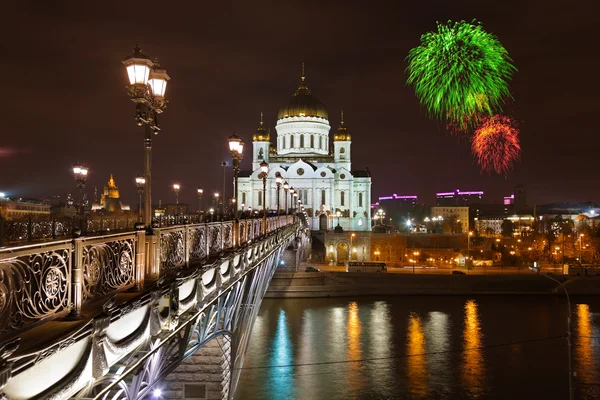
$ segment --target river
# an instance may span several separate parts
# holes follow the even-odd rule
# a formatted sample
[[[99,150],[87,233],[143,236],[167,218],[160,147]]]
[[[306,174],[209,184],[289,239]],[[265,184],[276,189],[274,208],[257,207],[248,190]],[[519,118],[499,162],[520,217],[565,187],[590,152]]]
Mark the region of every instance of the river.
[[[467,399],[474,398],[497,399],[568,399],[568,352],[565,338],[567,311],[565,297],[533,296],[489,296],[471,297],[449,296],[376,297],[313,299],[265,299],[254,325],[235,399]],[[572,325],[576,399],[600,398],[600,297],[576,297],[572,299],[573,314]]]

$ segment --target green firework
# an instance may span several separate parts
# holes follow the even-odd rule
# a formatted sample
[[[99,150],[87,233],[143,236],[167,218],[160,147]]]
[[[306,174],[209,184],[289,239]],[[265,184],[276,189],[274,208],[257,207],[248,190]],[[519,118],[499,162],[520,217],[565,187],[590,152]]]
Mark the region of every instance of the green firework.
[[[482,115],[490,115],[499,110],[502,101],[510,96],[508,81],[516,70],[506,50],[495,36],[485,31],[478,22],[469,23],[462,21],[453,23],[449,20],[447,24],[437,23],[438,32],[428,32],[421,36],[421,45],[410,50],[408,57],[408,76],[407,83],[414,85],[417,96],[432,117],[445,119],[451,124],[464,130],[475,125]]]

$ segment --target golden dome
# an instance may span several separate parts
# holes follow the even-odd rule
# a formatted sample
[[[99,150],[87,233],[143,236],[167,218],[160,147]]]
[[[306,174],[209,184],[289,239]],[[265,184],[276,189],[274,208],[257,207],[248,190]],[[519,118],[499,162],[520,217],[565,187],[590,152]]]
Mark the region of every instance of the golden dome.
[[[253,136],[253,141],[259,141],[270,142],[270,134],[268,130],[264,127],[263,117],[263,113],[261,111],[261,117],[260,121],[259,126]]]
[[[347,131],[346,127],[344,125],[344,121],[343,110],[341,114],[341,119],[340,126],[334,135],[334,141],[351,141],[351,136]]]
[[[301,83],[295,92],[291,100],[285,106],[281,107],[278,113],[278,119],[290,117],[305,117],[303,116],[318,117],[328,119],[328,113],[324,106],[316,97],[312,95],[305,83],[304,68],[304,63],[302,69]]]

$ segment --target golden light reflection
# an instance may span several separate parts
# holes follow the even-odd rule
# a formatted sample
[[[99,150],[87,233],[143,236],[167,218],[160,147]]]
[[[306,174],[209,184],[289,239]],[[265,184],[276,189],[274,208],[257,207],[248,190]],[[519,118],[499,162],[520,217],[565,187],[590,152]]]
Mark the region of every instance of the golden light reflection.
[[[427,396],[427,367],[425,355],[421,355],[426,352],[425,341],[425,337],[420,317],[416,313],[411,313],[409,317],[408,333],[407,338],[407,373],[409,390],[411,394],[419,396]]]
[[[361,324],[358,312],[358,304],[355,302],[351,302],[348,307],[347,332],[348,337],[347,358],[349,360],[357,360],[362,358],[362,352],[360,339],[361,329]],[[348,384],[351,393],[358,393],[362,386],[361,372],[362,364],[358,362],[349,363],[348,378]]]
[[[594,346],[595,335],[589,305],[585,304],[576,304],[576,314],[577,318],[576,329],[577,342],[575,344],[575,358],[577,361],[576,371],[579,378],[584,384],[597,384],[598,380],[598,370],[596,350]]]
[[[463,347],[464,345],[462,376],[464,386],[476,397],[482,395],[485,384],[485,366],[483,352],[481,348],[483,344],[477,303],[473,300],[468,300],[465,306],[465,311],[463,337]]]

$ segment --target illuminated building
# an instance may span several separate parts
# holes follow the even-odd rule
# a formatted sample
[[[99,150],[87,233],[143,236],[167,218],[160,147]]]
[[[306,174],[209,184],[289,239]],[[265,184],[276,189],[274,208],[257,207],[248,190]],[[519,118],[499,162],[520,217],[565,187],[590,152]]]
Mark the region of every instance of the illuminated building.
[[[473,205],[482,203],[484,191],[461,191],[457,189],[453,192],[442,192],[436,193],[436,204],[439,206],[458,206]]]
[[[468,231],[469,227],[469,207],[465,206],[437,206],[431,208],[431,218],[435,218],[439,219],[441,216],[443,221],[449,222],[453,220],[461,225],[461,232],[464,233]]]
[[[38,201],[33,200],[21,199],[12,200],[6,197],[0,196],[0,217],[7,220],[12,220],[31,217],[32,218],[37,218],[51,215],[50,214],[50,210],[51,206],[48,204],[44,204]]]
[[[238,207],[245,203],[246,209],[263,210],[263,181],[259,176],[261,172],[260,164],[264,162],[268,163],[267,187],[265,205],[267,210],[272,213],[277,209],[277,190],[276,179],[279,175],[298,195],[308,216],[311,230],[330,230],[339,224],[344,230],[363,231],[371,231],[371,178],[368,170],[351,170],[351,135],[344,124],[343,113],[339,127],[333,136],[333,147],[330,142],[330,128],[328,112],[323,105],[308,89],[303,71],[300,84],[290,101],[279,110],[276,126],[277,135],[275,146],[272,145],[270,133],[264,126],[262,119],[256,132],[253,136],[253,152],[252,171],[242,172],[239,178]],[[285,191],[280,189],[279,210],[285,211]],[[297,207],[288,194],[288,208],[292,209]]]
[[[104,188],[103,194],[100,196],[100,200],[99,204],[92,204],[92,210],[95,211],[103,210],[110,213],[120,212],[125,211],[129,211],[130,209],[129,205],[125,205],[121,203],[118,187],[111,173],[109,180],[107,184]]]

